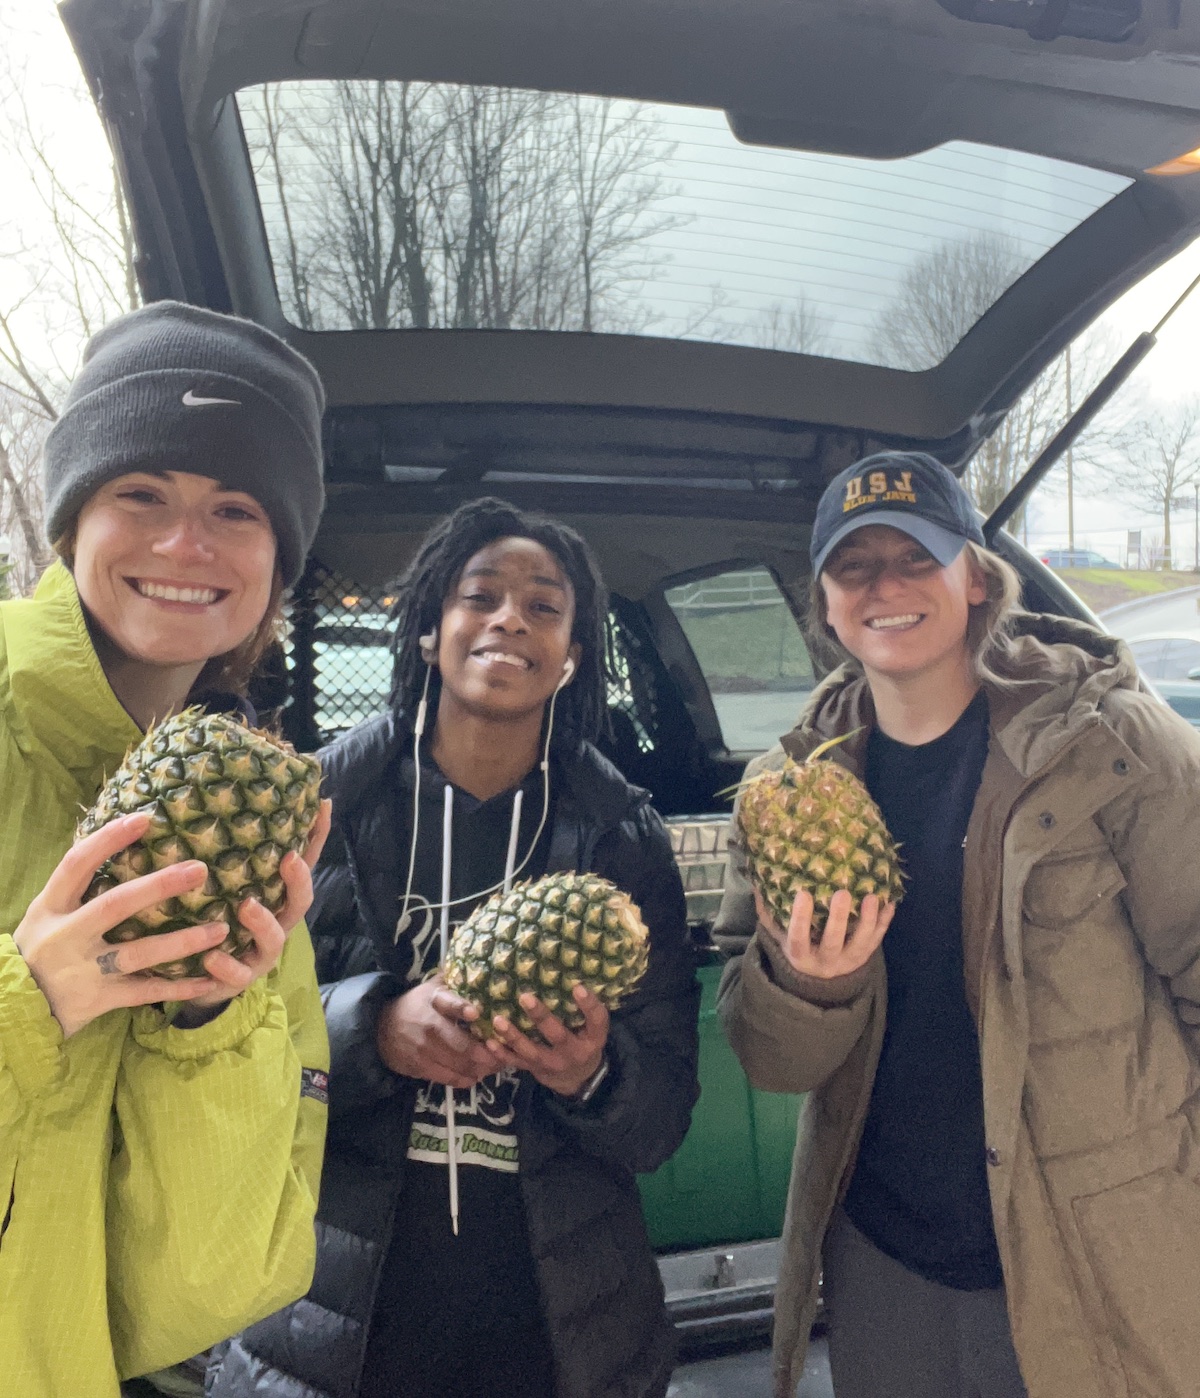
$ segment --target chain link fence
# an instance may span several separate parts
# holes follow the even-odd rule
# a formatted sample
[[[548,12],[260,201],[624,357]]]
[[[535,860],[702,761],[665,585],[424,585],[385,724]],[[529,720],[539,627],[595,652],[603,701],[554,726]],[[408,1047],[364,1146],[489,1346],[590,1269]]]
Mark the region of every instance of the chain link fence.
[[[286,735],[302,750],[313,750],[386,708],[392,674],[394,625],[390,613],[396,596],[389,586],[366,587],[312,560],[295,591],[289,617],[289,636],[285,646],[287,693],[281,720]],[[613,747],[619,752],[648,754],[657,746],[660,718],[658,660],[648,636],[637,625],[630,605],[615,598],[607,627],[608,697]]]

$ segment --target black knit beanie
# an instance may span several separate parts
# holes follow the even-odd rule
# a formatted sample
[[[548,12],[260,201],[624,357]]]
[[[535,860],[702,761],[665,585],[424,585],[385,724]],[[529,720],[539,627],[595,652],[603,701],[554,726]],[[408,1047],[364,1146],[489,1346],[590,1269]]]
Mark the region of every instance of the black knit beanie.
[[[252,322],[177,302],[161,301],[125,315],[102,328],[87,344],[81,369],[70,388],[61,415],[47,438],[44,460],[47,535],[53,541],[66,532],[89,497],[103,484],[131,471],[186,472],[215,478],[226,488],[247,492],[263,506],[273,526],[284,585],[293,585],[300,576],[323,509],[321,421],[325,395],[311,363],[272,332]]]

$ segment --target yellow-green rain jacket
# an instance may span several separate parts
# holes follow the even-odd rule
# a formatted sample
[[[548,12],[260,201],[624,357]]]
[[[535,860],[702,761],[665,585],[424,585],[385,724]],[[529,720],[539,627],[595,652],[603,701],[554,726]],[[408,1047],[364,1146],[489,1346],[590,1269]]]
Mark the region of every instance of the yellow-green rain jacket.
[[[207,1025],[190,1031],[172,1028],[156,1007],[109,1012],[65,1041],[10,935],[70,844],[77,818],[140,732],[112,693],[92,646],[71,575],[55,563],[32,599],[0,603],[0,1394],[7,1398],[118,1398],[118,1380],[168,1366],[239,1330],[306,1292],[314,1266],[313,1224],[326,1118],[322,1088],[328,1048],[307,930],[295,927],[276,972],[253,985]]]

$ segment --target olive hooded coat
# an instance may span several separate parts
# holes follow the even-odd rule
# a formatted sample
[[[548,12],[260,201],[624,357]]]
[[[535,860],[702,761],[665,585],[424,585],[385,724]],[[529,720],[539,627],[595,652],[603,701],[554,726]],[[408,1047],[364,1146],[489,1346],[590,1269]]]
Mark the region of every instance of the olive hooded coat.
[[[1200,785],[1200,735],[1144,690],[1124,644],[1085,626],[1048,617],[1020,618],[1013,685],[985,685],[991,716],[988,754],[965,845],[963,899],[965,991],[979,1030],[990,1197],[1016,1350],[1030,1398],[1190,1398],[1200,1392]],[[776,1303],[774,1392],[791,1398],[801,1371],[815,1308],[824,1230],[852,1172],[884,1033],[887,994],[882,951],[852,976],[821,982],[797,974],[755,918],[743,857],[735,850],[717,932],[739,953],[726,969],[719,1007],[728,1035],[751,1080],[763,1090],[809,1093],[798,1128]],[[762,763],[802,758],[828,737],[865,730],[829,755],[860,775],[872,710],[864,676],[846,666],[819,687],[799,724]]]

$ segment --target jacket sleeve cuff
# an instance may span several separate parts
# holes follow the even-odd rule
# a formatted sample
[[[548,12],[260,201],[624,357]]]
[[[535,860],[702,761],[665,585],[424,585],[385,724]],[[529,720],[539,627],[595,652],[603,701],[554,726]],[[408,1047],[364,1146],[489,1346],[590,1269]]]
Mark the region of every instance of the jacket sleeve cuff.
[[[67,1070],[62,1031],[10,933],[0,936],[0,1063],[10,1071],[22,1096],[33,1098],[53,1089],[64,1081]]]
[[[143,1007],[133,1011],[133,1037],[140,1047],[178,1062],[195,1061],[238,1048],[277,1011],[281,1027],[286,1028],[286,1018],[279,998],[261,978],[228,1003],[222,1012],[209,1022],[196,1028],[176,1029],[162,1011],[152,1007]]]
[[[847,1005],[857,998],[866,988],[870,980],[869,962],[849,974],[826,979],[815,977],[796,971],[789,961],[783,948],[772,935],[759,928],[749,953],[753,956],[756,948],[761,955],[763,971],[769,980],[787,993],[814,1005],[829,1007]]]
[[[636,1061],[624,1039],[627,1032],[622,1024],[613,1023],[604,1049],[610,1070],[593,1097],[585,1103],[577,1103],[544,1087],[540,1088],[541,1096],[550,1114],[574,1136],[597,1140],[607,1147],[623,1134],[630,1118],[635,1117],[641,1105],[638,1075],[634,1066]]]

